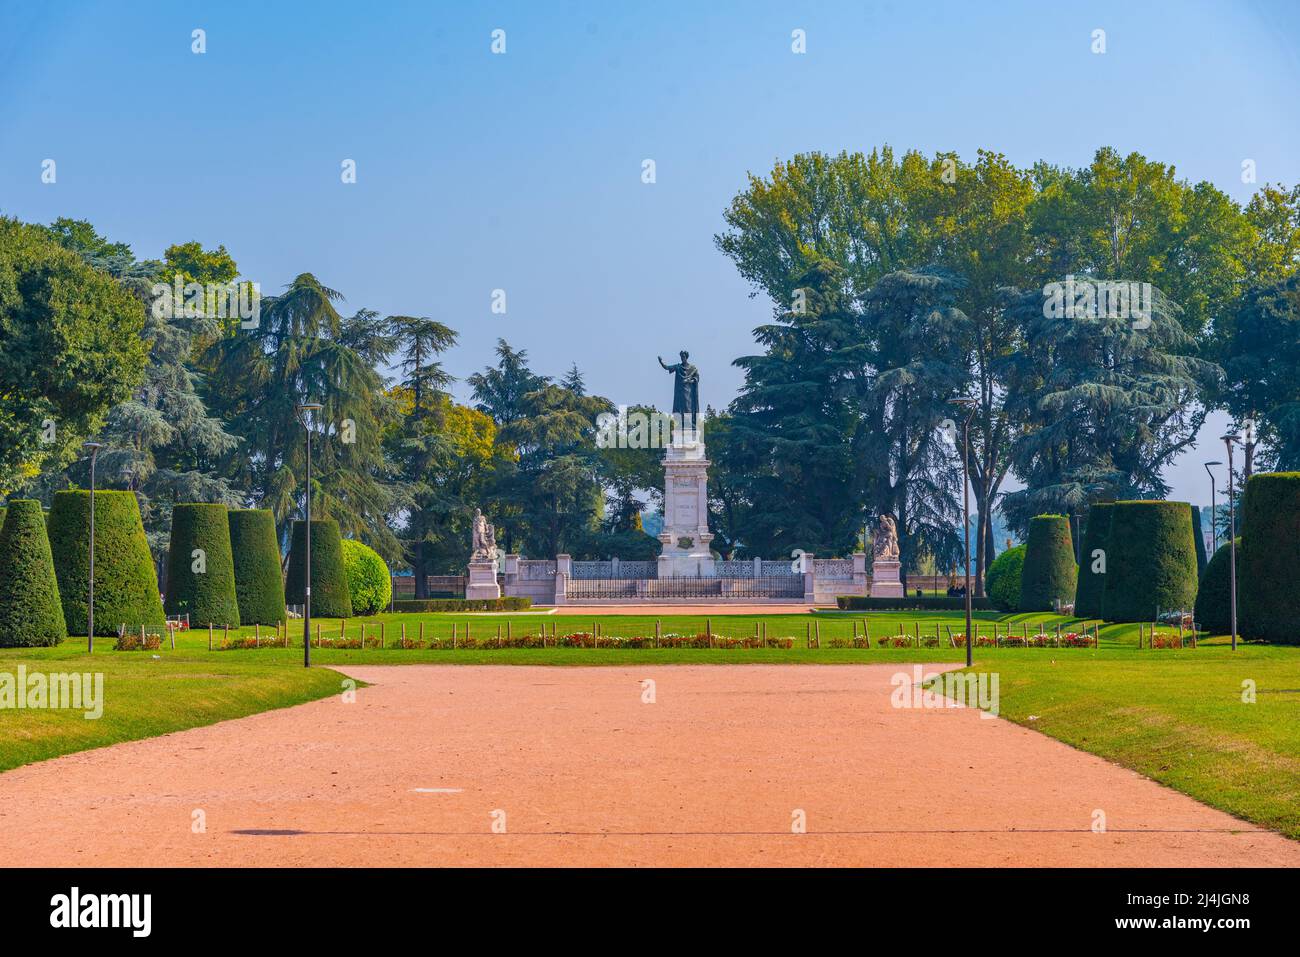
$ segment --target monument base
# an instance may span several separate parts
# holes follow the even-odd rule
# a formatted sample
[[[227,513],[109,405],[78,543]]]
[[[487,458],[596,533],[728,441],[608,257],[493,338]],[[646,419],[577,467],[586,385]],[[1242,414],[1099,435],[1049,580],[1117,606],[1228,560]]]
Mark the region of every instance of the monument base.
[[[872,579],[870,593],[870,597],[899,598],[904,597],[904,592],[900,577],[900,571],[901,563],[897,561],[882,561],[878,560],[873,562]]]
[[[672,443],[665,449],[664,463],[665,473],[664,526],[658,538],[662,546],[657,568],[659,578],[715,577],[716,569],[710,546],[713,536],[707,525],[707,461],[704,445],[698,430],[680,430],[674,434]]]
[[[497,580],[496,563],[491,561],[470,562],[468,566],[468,577],[466,585],[466,599],[497,599],[501,597],[500,587]]]

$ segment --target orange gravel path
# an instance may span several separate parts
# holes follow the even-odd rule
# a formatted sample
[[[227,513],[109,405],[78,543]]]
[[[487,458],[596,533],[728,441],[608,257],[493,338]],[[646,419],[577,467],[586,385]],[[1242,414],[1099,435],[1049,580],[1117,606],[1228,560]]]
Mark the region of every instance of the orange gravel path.
[[[546,667],[405,665],[347,667],[347,674],[372,683],[347,704],[339,697],[164,736],[59,758],[0,774],[0,865],[994,865],[1167,866],[1300,865],[1300,845],[1216,811],[1140,776],[1025,729],[966,710],[903,710],[890,707],[892,666],[734,666]],[[1107,814],[1107,833],[1091,832],[1095,808]],[[791,833],[792,814],[804,813],[808,833]],[[653,679],[655,703],[643,703],[642,679]],[[494,812],[504,812],[505,833],[493,833]],[[202,812],[204,830],[194,834],[195,812]]]

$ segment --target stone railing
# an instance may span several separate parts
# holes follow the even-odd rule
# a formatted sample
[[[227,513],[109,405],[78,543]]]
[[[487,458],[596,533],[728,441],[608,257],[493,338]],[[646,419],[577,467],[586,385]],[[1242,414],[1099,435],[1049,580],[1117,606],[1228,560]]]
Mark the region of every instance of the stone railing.
[[[852,559],[813,559],[813,574],[819,579],[835,579],[852,580],[854,576],[854,563]]]

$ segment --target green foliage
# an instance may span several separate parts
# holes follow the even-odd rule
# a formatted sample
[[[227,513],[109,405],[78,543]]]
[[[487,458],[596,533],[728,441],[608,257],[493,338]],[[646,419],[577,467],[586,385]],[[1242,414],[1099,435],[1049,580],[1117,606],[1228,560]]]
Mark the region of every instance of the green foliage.
[[[1153,500],[1115,502],[1112,508],[1103,609],[1105,618],[1111,621],[1153,621],[1159,613],[1191,609],[1195,602],[1198,578],[1188,503]]]
[[[240,621],[244,624],[273,625],[287,620],[284,585],[274,515],[268,510],[260,509],[238,510],[229,510],[228,516],[235,584]]]
[[[1103,573],[1093,571],[1094,564],[1100,560],[1094,556],[1099,549],[1102,553],[1101,562],[1108,547],[1112,516],[1112,503],[1098,502],[1092,504],[1089,510],[1083,537],[1081,563],[1078,570],[1078,578],[1074,603],[1074,614],[1081,618],[1102,618],[1104,613],[1103,606],[1106,579]]]
[[[1300,472],[1254,474],[1247,483],[1242,502],[1241,550],[1239,554],[1238,592],[1242,635],[1287,644],[1300,644]]]
[[[31,500],[10,500],[7,510],[0,511],[0,557],[0,647],[57,645],[67,634],[50,547],[40,502]]]
[[[526,597],[511,596],[497,599],[438,599],[398,600],[394,602],[394,613],[405,613],[492,611],[508,611],[525,610],[531,607],[531,599]]]
[[[171,537],[167,560],[165,610],[170,616],[188,615],[191,626],[222,625],[239,626],[241,619],[237,598],[231,540],[226,505],[185,503],[173,506]]]
[[[311,580],[312,614],[321,617],[349,618],[353,615],[347,571],[343,560],[342,541],[338,523],[332,519],[311,521]],[[305,603],[304,574],[305,549],[307,544],[305,521],[294,521],[285,588],[286,601],[290,604],[301,605]]]
[[[1209,562],[1200,579],[1194,609],[1194,618],[1198,625],[1213,634],[1225,634],[1231,631],[1230,583],[1231,547],[1226,543],[1219,547]],[[1240,536],[1236,541],[1239,563],[1242,552]]]
[[[389,571],[381,556],[363,543],[346,538],[342,543],[342,553],[348,579],[351,604],[355,615],[372,615],[387,608],[392,595],[391,579]]]
[[[155,569],[134,493],[118,491],[95,492],[95,627],[97,635],[113,635],[122,624],[131,632],[142,626],[160,634],[166,626]],[[48,532],[68,634],[83,635],[87,632],[88,610],[90,492],[86,491],[61,491],[54,495],[48,522]]]
[[[305,495],[306,434],[297,408],[305,402],[322,403],[323,409],[312,416],[313,512],[339,516],[349,535],[366,534],[380,552],[394,558],[400,549],[387,518],[394,509],[393,490],[379,480],[385,471],[380,440],[395,414],[378,369],[386,364],[393,344],[372,312],[364,309],[346,320],[335,308],[343,296],[306,272],[295,279],[281,295],[263,298],[259,327],[216,340],[205,353],[209,405],[242,440],[232,463],[248,484],[252,499],[273,510],[279,524],[302,512]]]
[[[1041,515],[1030,519],[1026,553],[1023,565],[1020,595],[1018,607],[1020,611],[1038,611],[1055,610],[1058,603],[1070,603],[1075,595],[1077,573],[1068,515]]]
[[[997,609],[1004,611],[1012,611],[1018,608],[1020,600],[1022,574],[1027,546],[1022,544],[1004,550],[989,567],[986,576],[986,594]]]
[[[1219,333],[1222,339],[1223,361],[1227,376],[1223,399],[1224,405],[1239,421],[1248,418],[1256,420],[1259,435],[1270,452],[1266,461],[1280,469],[1300,469],[1300,377],[1295,372],[1300,366],[1300,271],[1271,284],[1254,287],[1247,292],[1235,312],[1225,317]]]
[[[142,377],[147,347],[140,335],[146,318],[142,304],[106,274],[93,270],[75,253],[62,247],[45,229],[0,217],[0,476],[0,485],[11,487],[46,460],[62,465],[74,459],[80,440],[96,429],[111,406],[129,397]],[[47,423],[55,423],[54,442],[47,441]]]

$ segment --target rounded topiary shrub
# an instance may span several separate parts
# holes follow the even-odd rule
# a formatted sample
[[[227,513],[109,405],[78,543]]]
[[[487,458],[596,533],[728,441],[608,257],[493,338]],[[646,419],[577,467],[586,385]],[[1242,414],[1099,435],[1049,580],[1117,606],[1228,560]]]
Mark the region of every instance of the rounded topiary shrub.
[[[1256,474],[1247,482],[1241,505],[1241,546],[1238,556],[1238,593],[1240,633],[1248,637],[1289,644],[1300,643],[1300,472]]]
[[[54,646],[68,636],[41,505],[37,501],[15,500],[10,502],[0,528],[0,647]]]
[[[114,635],[122,624],[131,632],[142,627],[161,634],[165,628],[165,617],[157,584],[157,577],[135,494],[127,491],[97,491],[95,495],[96,517],[95,572],[95,630],[97,635]],[[87,632],[90,492],[86,491],[61,491],[54,495],[48,521],[49,537],[68,634],[83,635]]]
[[[1083,536],[1081,565],[1079,565],[1074,604],[1074,614],[1081,618],[1102,618],[1105,583],[1105,576],[1102,571],[1111,528],[1111,503],[1093,503],[1090,508]]]
[[[342,540],[337,522],[330,518],[311,522],[311,614],[321,617],[347,618],[353,615],[347,573],[342,556]],[[306,545],[306,522],[294,521],[285,589],[287,603],[300,605],[305,603],[304,576],[304,553]]]
[[[1200,627],[1213,634],[1228,634],[1231,629],[1230,602],[1230,569],[1231,551],[1229,543],[1225,543],[1217,549],[1200,578],[1194,609],[1194,619]],[[1237,541],[1239,572],[1241,556],[1241,537]]]
[[[1106,561],[1105,590],[1103,604],[1104,617],[1111,621],[1154,621],[1159,613],[1192,609],[1195,602],[1198,578],[1190,515],[1187,503],[1144,500],[1114,502]]]
[[[985,593],[998,609],[1005,611],[1013,611],[1018,607],[1020,598],[1021,577],[1026,549],[1026,545],[1022,544],[1007,549],[1000,554],[988,568],[985,579]]]
[[[391,580],[387,566],[379,554],[359,541],[344,539],[342,543],[344,564],[348,575],[350,600],[355,615],[371,615],[388,607],[392,593]]]
[[[165,611],[171,616],[189,615],[190,626],[224,625],[239,626],[240,617],[236,594],[231,544],[226,506],[218,504],[183,503],[173,506],[171,534],[166,570]]]
[[[284,583],[274,516],[271,511],[258,509],[229,510],[228,516],[230,539],[233,558],[235,587],[240,620],[243,625],[274,625],[287,620]]]
[[[1068,604],[1074,600],[1077,572],[1068,517],[1063,515],[1039,515],[1030,520],[1021,580],[1018,609],[1022,611],[1054,611],[1058,602]]]

